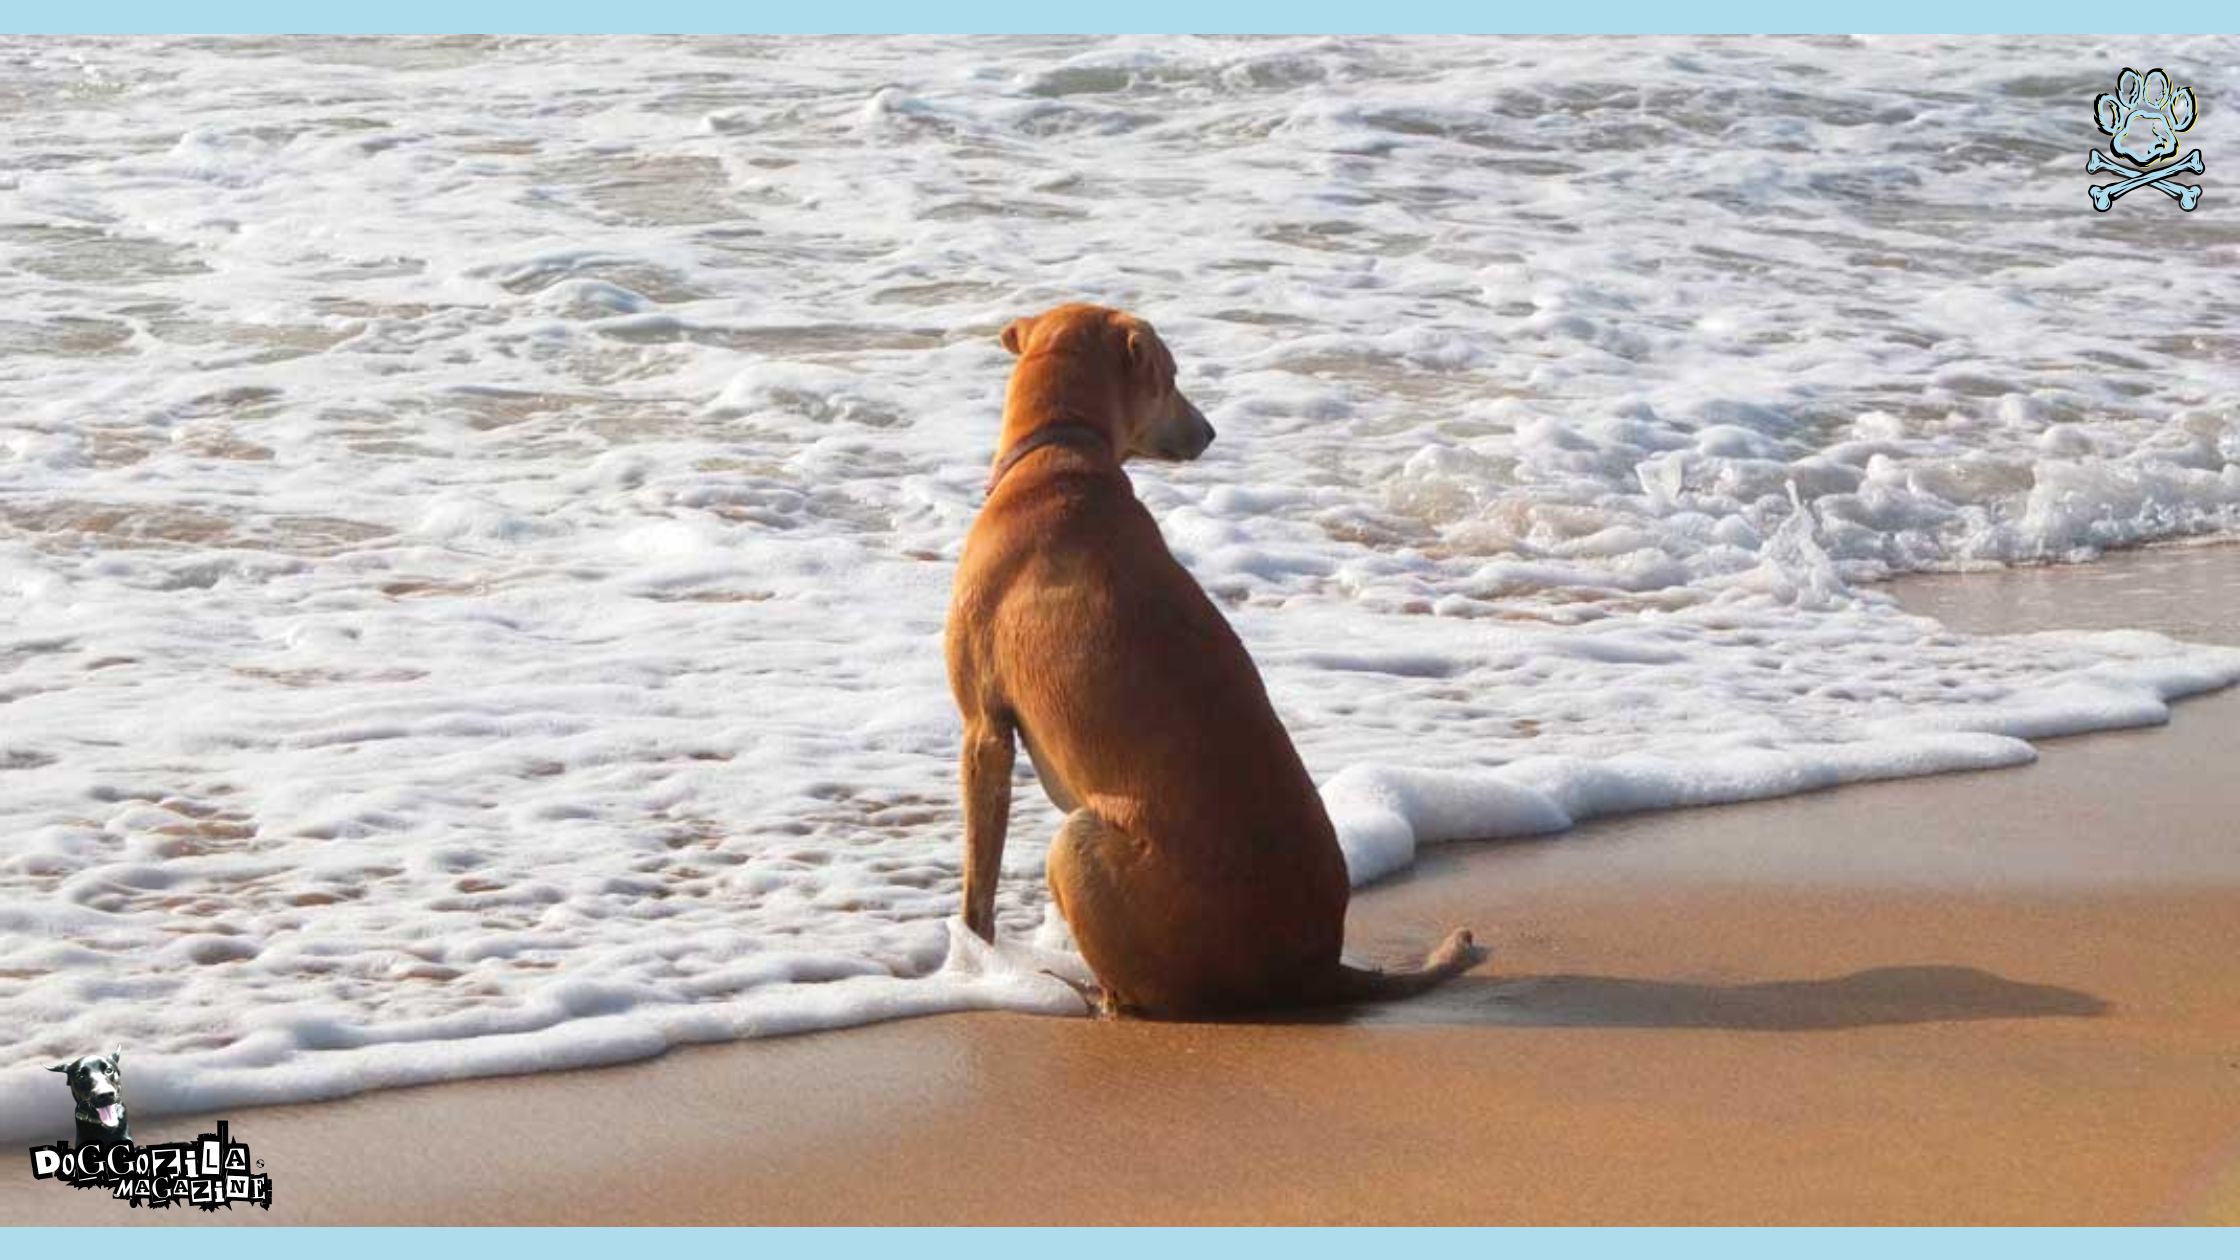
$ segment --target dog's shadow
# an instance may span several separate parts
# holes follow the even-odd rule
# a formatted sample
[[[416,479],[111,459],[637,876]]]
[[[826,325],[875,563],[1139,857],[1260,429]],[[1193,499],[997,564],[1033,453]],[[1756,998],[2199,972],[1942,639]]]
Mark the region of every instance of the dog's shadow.
[[[2098,1017],[2112,1009],[2107,1001],[2088,993],[2059,986],[2016,981],[1973,967],[1924,965],[1877,968],[1826,979],[1727,984],[1566,974],[1460,977],[1419,998],[1382,1004],[1263,1015],[1249,1022],[1540,1027],[1689,1028],[1753,1031],[1815,1031],[1936,1022],[2055,1017]]]

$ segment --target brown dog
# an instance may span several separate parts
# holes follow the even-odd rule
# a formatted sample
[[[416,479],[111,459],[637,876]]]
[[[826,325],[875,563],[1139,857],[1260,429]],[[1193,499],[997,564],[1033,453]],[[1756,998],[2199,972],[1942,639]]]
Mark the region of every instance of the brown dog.
[[[1272,707],[1251,658],[1224,618],[1171,553],[1120,465],[1130,457],[1194,460],[1215,437],[1211,425],[1176,389],[1174,358],[1146,322],[1110,308],[1070,304],[1008,325],[1001,343],[1020,358],[1009,384],[999,456],[960,563],[947,630],[948,671],[965,726],[962,773],[966,812],[965,923],[992,940],[995,889],[1008,823],[1016,735],[1024,741],[1045,791],[1068,815],[1047,856],[1051,893],[1102,988],[1104,1012],[1175,1016],[1410,995],[1466,969],[1480,957],[1467,930],[1454,932],[1418,969],[1393,974],[1359,970],[1339,961],[1350,888],[1342,852],[1316,789]]]

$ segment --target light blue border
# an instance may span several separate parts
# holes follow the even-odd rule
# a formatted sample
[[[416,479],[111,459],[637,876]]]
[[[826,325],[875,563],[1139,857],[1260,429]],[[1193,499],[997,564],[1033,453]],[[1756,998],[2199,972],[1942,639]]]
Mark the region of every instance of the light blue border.
[[[1594,33],[2117,33],[2107,28],[2149,25],[2162,32],[2232,30],[2240,5],[2192,0],[2117,5],[2060,0],[2037,3],[1936,3],[1931,0],[1885,0],[1881,3],[1805,4],[1790,0],[1710,0],[1681,4],[1626,0],[1496,0],[1472,4],[1448,0],[1223,0],[985,0],[935,5],[894,0],[835,0],[789,4],[717,3],[710,0],[638,0],[628,3],[563,0],[449,3],[403,0],[365,6],[274,0],[221,0],[183,5],[141,0],[64,4],[19,0],[0,13],[0,27],[19,34],[160,32],[357,34],[481,31],[530,34],[655,32],[856,33],[885,32],[942,33]]]

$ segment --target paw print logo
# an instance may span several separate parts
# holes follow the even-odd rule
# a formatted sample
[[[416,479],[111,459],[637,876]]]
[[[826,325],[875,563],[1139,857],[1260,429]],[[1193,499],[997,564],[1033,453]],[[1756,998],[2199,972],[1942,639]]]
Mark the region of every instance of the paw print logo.
[[[2087,172],[2108,171],[2126,178],[2120,183],[2090,186],[2089,191],[2096,210],[2106,212],[2115,200],[2138,187],[2150,186],[2178,200],[2181,211],[2192,211],[2200,201],[2201,186],[2180,184],[2167,177],[2187,172],[2205,173],[2205,164],[2198,148],[2178,161],[2154,168],[2150,164],[2178,149],[2178,134],[2194,125],[2197,104],[2190,88],[2173,88],[2165,71],[2157,67],[2143,75],[2127,67],[2119,75],[2116,92],[2099,94],[2094,111],[2100,132],[2111,137],[2110,150],[2137,164],[2138,170],[2094,149],[2088,156]]]
[[[2101,93],[2094,105],[2100,132],[2113,137],[2110,150],[2143,165],[2177,151],[2177,134],[2191,128],[2196,108],[2190,88],[2173,89],[2163,69],[2156,68],[2143,77],[2128,67],[2119,76],[2117,93]]]

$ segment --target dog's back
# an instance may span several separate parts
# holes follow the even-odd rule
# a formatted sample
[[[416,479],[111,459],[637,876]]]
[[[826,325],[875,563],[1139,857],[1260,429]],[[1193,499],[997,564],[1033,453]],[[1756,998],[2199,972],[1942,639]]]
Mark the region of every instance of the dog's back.
[[[1194,834],[1216,828],[1237,841],[1261,837],[1296,861],[1300,848],[1335,848],[1335,839],[1309,776],[1275,713],[1249,654],[1223,616],[1168,550],[1156,524],[1120,472],[1062,454],[1032,475],[1009,482],[991,498],[974,530],[959,585],[982,589],[997,678],[1044,770],[1055,775],[1075,797],[1126,827],[1144,824],[1149,845],[1195,844]]]

